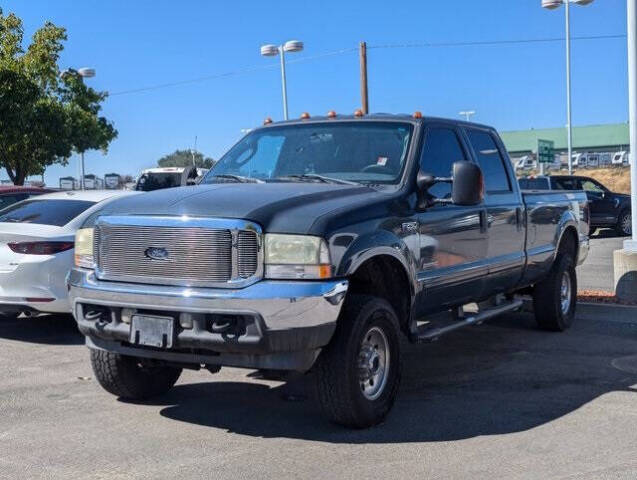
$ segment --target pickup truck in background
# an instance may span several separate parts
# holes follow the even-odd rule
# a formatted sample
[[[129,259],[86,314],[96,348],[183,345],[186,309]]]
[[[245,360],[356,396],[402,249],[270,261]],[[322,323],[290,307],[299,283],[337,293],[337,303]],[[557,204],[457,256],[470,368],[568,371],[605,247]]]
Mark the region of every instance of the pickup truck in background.
[[[620,236],[628,236],[632,234],[632,223],[630,195],[612,192],[597,180],[583,176],[551,175],[553,176],[539,176],[531,178],[520,178],[518,181],[521,189],[532,190],[551,190],[584,191],[589,201],[591,217],[591,235],[599,228],[614,228]]]
[[[86,222],[76,237],[75,266],[69,277],[70,295],[79,329],[86,337],[96,378],[107,391],[122,398],[142,399],[161,394],[173,387],[183,368],[217,370],[226,365],[275,372],[313,372],[322,409],[332,421],[357,429],[380,423],[394,404],[401,376],[400,335],[415,343],[434,340],[446,333],[522,307],[523,301],[518,294],[531,295],[538,325],[546,330],[563,331],[573,323],[577,288],[576,268],[588,254],[589,211],[584,192],[521,192],[503,143],[493,128],[468,122],[402,115],[357,115],[338,115],[267,124],[245,136],[221,158],[198,186],[156,192],[111,203]]]

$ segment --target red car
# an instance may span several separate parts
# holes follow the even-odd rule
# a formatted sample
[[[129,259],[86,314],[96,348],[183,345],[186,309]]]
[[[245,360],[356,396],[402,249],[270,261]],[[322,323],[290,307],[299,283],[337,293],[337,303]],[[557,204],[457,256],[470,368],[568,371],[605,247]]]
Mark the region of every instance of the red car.
[[[39,187],[21,186],[16,186],[10,185],[8,186],[0,186],[0,210],[1,210],[19,201],[25,200],[32,196],[39,195],[52,192],[53,190]]]

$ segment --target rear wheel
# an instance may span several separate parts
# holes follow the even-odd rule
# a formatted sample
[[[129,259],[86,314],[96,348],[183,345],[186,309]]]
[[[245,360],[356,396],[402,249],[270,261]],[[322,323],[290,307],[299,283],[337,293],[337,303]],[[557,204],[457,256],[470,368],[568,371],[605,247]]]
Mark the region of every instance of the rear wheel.
[[[618,234],[624,236],[628,236],[632,235],[632,218],[631,211],[625,210],[619,215],[618,222],[616,228]]]
[[[141,359],[100,350],[90,349],[90,355],[93,371],[97,380],[104,389],[112,394],[125,399],[140,400],[149,398],[163,394],[172,388],[182,372],[181,368],[162,365],[155,365],[148,363]]]
[[[385,418],[394,403],[400,382],[401,366],[398,319],[390,304],[382,299],[365,295],[352,295],[346,299],[333,340],[323,351],[317,362],[317,385],[319,400],[324,413],[333,421],[342,425],[355,428],[365,428],[379,423]]]
[[[541,282],[535,285],[533,295],[533,303],[536,321],[541,328],[553,331],[563,331],[569,328],[574,321],[577,293],[577,280],[573,256],[571,252],[564,252],[559,255],[548,277]]]

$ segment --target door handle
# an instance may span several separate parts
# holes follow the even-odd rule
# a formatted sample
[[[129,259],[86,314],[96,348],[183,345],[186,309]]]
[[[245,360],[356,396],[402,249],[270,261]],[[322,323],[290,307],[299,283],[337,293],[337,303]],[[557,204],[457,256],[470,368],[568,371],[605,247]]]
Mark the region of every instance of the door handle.
[[[487,217],[487,211],[485,210],[481,210],[480,213],[480,232],[482,233],[486,233],[488,229],[489,225],[489,223]]]
[[[523,225],[523,211],[521,207],[517,207],[516,210],[516,219],[517,229],[520,230],[522,229]]]

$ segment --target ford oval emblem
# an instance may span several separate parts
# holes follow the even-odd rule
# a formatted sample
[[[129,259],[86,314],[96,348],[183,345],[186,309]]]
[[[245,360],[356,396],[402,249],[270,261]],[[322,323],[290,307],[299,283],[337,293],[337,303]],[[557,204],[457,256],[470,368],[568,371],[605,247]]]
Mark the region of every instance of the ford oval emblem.
[[[159,260],[163,261],[168,260],[169,254],[168,249],[161,247],[150,247],[145,250],[145,256],[153,260]]]

